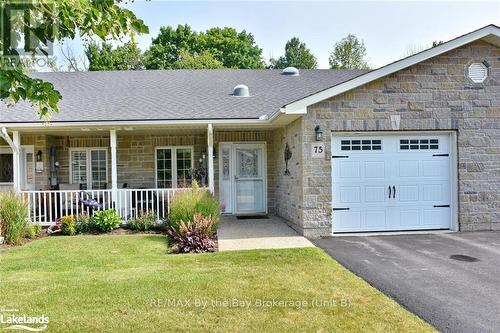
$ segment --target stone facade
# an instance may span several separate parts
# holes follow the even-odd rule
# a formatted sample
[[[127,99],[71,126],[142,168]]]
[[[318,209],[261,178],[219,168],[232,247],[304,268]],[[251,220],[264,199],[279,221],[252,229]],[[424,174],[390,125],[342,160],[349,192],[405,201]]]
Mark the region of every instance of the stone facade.
[[[303,136],[302,152],[304,164],[303,171],[303,232],[309,235],[328,235],[331,231],[331,184],[330,131],[367,131],[392,130],[390,115],[401,115],[400,130],[455,130],[458,135],[458,165],[459,227],[461,231],[482,230],[500,230],[500,48],[478,41],[423,62],[311,106],[302,120]],[[314,127],[319,124],[325,134],[326,159],[322,160],[313,160],[308,156],[310,143],[314,142]],[[488,77],[482,84],[473,84],[466,76],[466,68],[471,62],[489,62]]]

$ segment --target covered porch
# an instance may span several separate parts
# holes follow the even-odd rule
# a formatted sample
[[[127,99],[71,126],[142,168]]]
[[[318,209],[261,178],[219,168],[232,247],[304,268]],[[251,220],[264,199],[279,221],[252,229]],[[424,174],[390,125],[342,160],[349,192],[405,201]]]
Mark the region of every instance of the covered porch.
[[[0,168],[3,175],[0,181],[0,190],[14,190],[22,194],[30,205],[31,222],[49,225],[62,216],[70,214],[92,213],[97,202],[99,209],[115,209],[125,223],[143,213],[153,213],[158,220],[165,220],[168,216],[171,199],[178,191],[184,191],[191,186],[193,180],[197,180],[200,186],[205,187],[219,198],[226,213],[235,213],[233,199],[232,191],[240,191],[239,200],[250,207],[248,213],[265,214],[272,210],[274,173],[270,168],[274,163],[272,133],[269,129],[250,130],[243,127],[239,128],[215,127],[211,124],[174,126],[128,126],[64,127],[48,126],[36,128],[3,128],[0,143]],[[239,163],[258,166],[254,174],[242,175],[238,189],[232,188],[239,177],[232,170],[225,171],[234,161],[233,157],[228,155],[228,148],[237,143],[248,146],[242,153],[252,156],[253,152],[262,149],[251,159]],[[250,193],[256,189],[262,193],[257,195]],[[259,208],[252,212],[252,205]],[[9,167],[9,153],[12,161]],[[230,185],[223,184],[229,181]]]

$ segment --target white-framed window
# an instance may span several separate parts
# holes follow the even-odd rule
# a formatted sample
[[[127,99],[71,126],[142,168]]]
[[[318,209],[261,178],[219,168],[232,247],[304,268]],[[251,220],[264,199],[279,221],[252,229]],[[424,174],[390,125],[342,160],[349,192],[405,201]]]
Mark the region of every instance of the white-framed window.
[[[192,178],[191,177],[191,170],[193,167],[193,146],[179,146],[175,147],[156,147],[155,154],[156,188],[171,188],[186,187],[191,185]]]
[[[72,184],[80,184],[83,189],[106,189],[108,180],[107,164],[107,148],[70,148],[69,152],[70,156],[70,180]]]

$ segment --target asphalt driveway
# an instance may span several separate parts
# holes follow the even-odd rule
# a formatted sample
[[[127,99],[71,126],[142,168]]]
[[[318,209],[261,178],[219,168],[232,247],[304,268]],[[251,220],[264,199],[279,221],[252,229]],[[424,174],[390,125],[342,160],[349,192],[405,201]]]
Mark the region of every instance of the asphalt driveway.
[[[453,233],[426,235],[404,235],[353,237],[334,237],[317,240],[314,243],[347,268],[441,331],[446,332],[500,332],[500,232],[476,232],[474,233]]]

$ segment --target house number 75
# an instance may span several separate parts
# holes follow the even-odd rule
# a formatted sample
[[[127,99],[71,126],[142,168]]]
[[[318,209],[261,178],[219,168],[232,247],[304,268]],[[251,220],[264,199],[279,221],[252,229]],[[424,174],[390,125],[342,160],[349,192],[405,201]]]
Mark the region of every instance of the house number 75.
[[[324,144],[320,143],[316,143],[311,145],[311,157],[314,158],[324,158],[325,156],[325,149]]]

